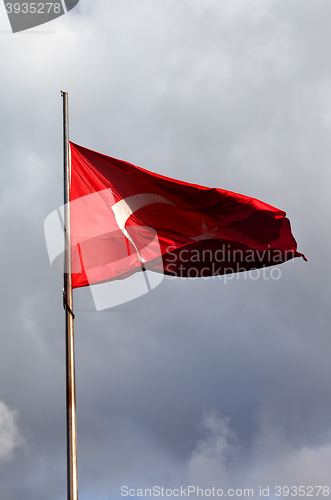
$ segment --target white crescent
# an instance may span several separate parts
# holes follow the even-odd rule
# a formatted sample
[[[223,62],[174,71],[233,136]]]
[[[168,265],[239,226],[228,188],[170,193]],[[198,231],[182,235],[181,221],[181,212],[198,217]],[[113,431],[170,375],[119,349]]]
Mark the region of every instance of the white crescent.
[[[114,213],[116,221],[120,229],[123,233],[131,242],[135,248],[137,252],[140,262],[145,262],[145,260],[141,257],[137,248],[135,244],[127,231],[125,227],[126,222],[131,215],[136,211],[141,208],[149,205],[157,203],[161,203],[176,206],[171,201],[160,195],[152,193],[142,193],[140,194],[134,195],[123,199],[116,203],[111,207]]]

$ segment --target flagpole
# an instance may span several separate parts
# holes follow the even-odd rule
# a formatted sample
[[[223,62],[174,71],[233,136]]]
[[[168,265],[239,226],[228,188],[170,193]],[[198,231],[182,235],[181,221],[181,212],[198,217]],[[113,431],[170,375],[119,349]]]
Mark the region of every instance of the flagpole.
[[[70,214],[70,176],[69,143],[68,101],[68,93],[61,91],[61,95],[63,99],[63,138],[64,160],[64,221],[65,243],[64,279],[63,294],[63,303],[65,312],[66,364],[66,416],[67,438],[67,500],[78,500],[77,467],[76,428],[76,407],[75,384],[74,342],[74,331],[73,326],[74,322],[71,265],[71,237]]]

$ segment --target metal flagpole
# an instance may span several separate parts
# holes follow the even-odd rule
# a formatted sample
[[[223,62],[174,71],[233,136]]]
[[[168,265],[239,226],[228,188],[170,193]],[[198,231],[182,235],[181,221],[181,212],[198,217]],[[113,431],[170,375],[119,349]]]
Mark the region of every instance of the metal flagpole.
[[[74,335],[73,322],[74,318],[73,309],[72,279],[71,270],[71,248],[70,215],[70,172],[69,149],[68,101],[68,93],[61,91],[61,95],[63,99],[63,128],[64,162],[64,223],[65,245],[64,279],[63,296],[63,303],[65,311],[66,343],[66,412],[67,434],[67,500],[78,500],[77,469],[76,428],[76,408],[75,385],[74,344]]]

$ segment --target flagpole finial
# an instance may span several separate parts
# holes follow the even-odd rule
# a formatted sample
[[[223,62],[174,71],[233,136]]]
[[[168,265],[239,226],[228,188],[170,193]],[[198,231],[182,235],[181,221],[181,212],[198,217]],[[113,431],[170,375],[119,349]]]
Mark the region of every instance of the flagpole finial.
[[[68,93],[62,90],[61,89],[61,94],[62,98],[65,94],[69,94]]]

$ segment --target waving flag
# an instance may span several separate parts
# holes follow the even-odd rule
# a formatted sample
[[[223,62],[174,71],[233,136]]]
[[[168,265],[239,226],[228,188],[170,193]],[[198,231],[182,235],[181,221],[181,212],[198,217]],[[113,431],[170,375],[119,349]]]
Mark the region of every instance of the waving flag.
[[[180,277],[215,276],[280,264],[295,257],[304,256],[299,253],[285,212],[256,199],[225,190],[200,186],[169,178],[150,172],[121,160],[115,159],[71,143],[71,188],[70,192],[73,288],[124,278],[142,270],[150,270]]]

